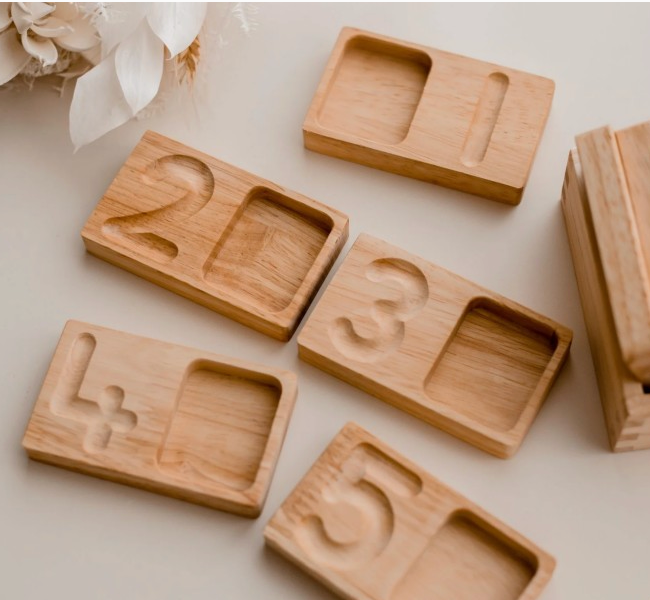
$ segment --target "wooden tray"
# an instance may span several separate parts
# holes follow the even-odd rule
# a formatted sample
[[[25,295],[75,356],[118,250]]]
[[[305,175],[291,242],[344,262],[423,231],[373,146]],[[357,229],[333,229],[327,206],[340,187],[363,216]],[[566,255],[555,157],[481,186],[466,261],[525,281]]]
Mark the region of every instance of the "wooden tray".
[[[23,439],[23,445],[31,458],[77,471],[250,517],[258,516],[261,512],[284,438],[296,396],[296,376],[292,373],[214,354],[132,335],[81,322],[69,321],[64,329]]]
[[[316,307],[298,337],[299,354],[305,361],[499,457],[508,457],[516,452],[568,354],[572,335],[570,330],[553,321],[428,262],[368,235],[362,235],[357,240]]]
[[[580,155],[574,149],[569,156],[562,196],[562,205],[593,359],[611,447],[615,452],[650,448],[650,387],[634,376],[628,367],[632,356],[629,352],[635,340],[643,341],[641,337],[630,337],[626,332],[634,334],[635,325],[643,332],[643,305],[638,303],[644,275],[642,262],[646,250],[637,250],[637,240],[644,247],[647,241],[648,214],[641,212],[650,206],[650,195],[646,194],[644,203],[640,184],[630,185],[627,194],[608,192],[597,187],[593,196],[586,191],[582,153],[588,158],[592,191],[599,180],[611,186],[618,179],[611,179],[613,171],[593,160],[594,145],[610,138],[611,130],[603,129],[577,138],[584,150]],[[629,140],[650,134],[649,124],[616,133],[621,153]],[[633,205],[633,220],[626,220],[626,213],[620,214],[621,205],[609,208],[609,203],[615,203],[617,198]],[[634,170],[636,162],[628,162],[627,154],[625,162],[628,182],[636,180],[629,177],[641,176],[642,172]],[[640,237],[625,233],[624,223],[636,230]],[[620,342],[627,340],[628,355],[625,361]],[[638,280],[629,279],[638,267]],[[650,166],[646,166],[646,182],[650,176]],[[640,319],[626,324],[625,319]],[[650,160],[650,152],[646,151],[646,160]],[[623,272],[627,281],[620,281]],[[605,263],[611,283],[607,280]],[[624,294],[631,289],[632,295]]]
[[[337,41],[303,126],[305,147],[321,153],[512,204],[520,202],[552,102],[554,83],[548,79],[473,59],[351,28],[344,28]]]
[[[449,488],[356,425],[348,424],[334,440],[268,523],[264,532],[266,543],[342,597],[351,600],[533,600],[538,597],[552,575],[556,563],[551,556],[462,496]]]
[[[89,252],[201,304],[278,339],[289,339],[347,239],[348,218],[340,212],[152,132],[147,132],[121,169],[83,229],[82,236]]]

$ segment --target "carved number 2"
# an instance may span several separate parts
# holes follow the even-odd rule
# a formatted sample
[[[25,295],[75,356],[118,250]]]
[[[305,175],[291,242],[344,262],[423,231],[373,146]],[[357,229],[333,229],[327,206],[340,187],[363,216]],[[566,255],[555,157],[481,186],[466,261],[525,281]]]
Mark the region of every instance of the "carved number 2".
[[[360,335],[351,320],[345,317],[337,318],[330,327],[330,338],[339,352],[350,359],[363,362],[372,362],[378,360],[398,347],[402,343],[405,333],[405,322],[419,312],[428,301],[429,290],[426,278],[420,269],[411,263],[400,259],[376,259],[367,268],[365,277],[370,281],[380,283],[393,280],[402,287],[402,296],[398,301],[384,299],[375,301],[369,311],[375,333],[368,337]]]
[[[210,169],[206,164],[195,158],[183,155],[168,155],[154,161],[148,165],[141,178],[144,184],[155,189],[166,196],[177,197],[174,201],[154,210],[110,219],[105,222],[102,229],[104,235],[115,238],[122,244],[146,250],[148,256],[161,262],[168,262],[178,255],[178,246],[165,237],[165,225],[171,222],[180,223],[200,211],[211,198],[214,191],[214,178]],[[164,235],[155,234],[156,229]],[[178,199],[179,192],[183,194]]]

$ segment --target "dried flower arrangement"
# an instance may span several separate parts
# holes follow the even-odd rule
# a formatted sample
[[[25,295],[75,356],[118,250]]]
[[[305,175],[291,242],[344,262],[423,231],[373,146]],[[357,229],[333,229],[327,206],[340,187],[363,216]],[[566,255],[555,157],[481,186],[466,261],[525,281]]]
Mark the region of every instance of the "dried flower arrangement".
[[[169,2],[147,3],[84,3],[0,2],[0,87],[19,77],[30,86],[36,78],[47,75],[58,75],[65,82],[71,79],[77,79],[70,111],[70,135],[76,149],[91,142],[134,117],[141,116],[153,106],[154,99],[159,99],[172,89],[195,84],[207,35],[221,43],[221,31],[232,15],[246,34],[253,28],[253,7],[240,3],[222,4]]]

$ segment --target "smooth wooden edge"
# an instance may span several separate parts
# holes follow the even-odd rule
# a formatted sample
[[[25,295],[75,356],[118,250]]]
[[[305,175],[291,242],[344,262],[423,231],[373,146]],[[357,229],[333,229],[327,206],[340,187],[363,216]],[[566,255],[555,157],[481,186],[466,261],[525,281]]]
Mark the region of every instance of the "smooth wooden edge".
[[[601,259],[600,264],[604,274],[608,296],[623,360],[638,380],[650,381],[650,282],[642,257],[642,248],[624,172],[614,132],[607,126],[576,136],[577,151],[582,167],[582,175],[592,216],[592,223]]]
[[[305,122],[303,126],[303,140],[305,148],[333,158],[350,162],[366,167],[403,176],[403,170],[408,169],[410,178],[478,196],[505,204],[515,206],[519,205],[522,199],[528,177],[522,184],[510,185],[489,180],[476,175],[467,174],[465,179],[459,180],[458,171],[440,166],[434,166],[415,157],[399,157],[387,150],[367,146],[363,146],[355,143],[355,138],[342,133],[335,135],[319,125]]]
[[[616,452],[650,448],[650,396],[643,394],[642,384],[629,373],[623,361],[616,333],[598,248],[593,227],[593,220],[589,208],[578,152],[573,149],[569,154],[562,198],[562,205],[569,244],[589,342],[611,449]],[[571,194],[569,187],[570,178],[575,178],[579,194]]]
[[[345,439],[349,437],[356,437],[356,444],[367,443],[377,448],[403,467],[415,473],[424,474],[434,484],[443,488],[457,500],[459,506],[449,514],[465,510],[479,518],[501,536],[518,545],[536,561],[536,569],[535,574],[518,600],[536,600],[550,580],[557,564],[555,558],[518,532],[452,488],[435,477],[354,422],[348,422],[327,445],[313,464],[328,460],[333,448],[341,444],[353,447]],[[355,588],[356,595],[346,593],[345,588],[332,578],[320,573],[318,567],[292,550],[293,545],[273,527],[276,515],[282,511],[284,502],[294,496],[313,467],[312,465],[266,524],[263,532],[265,544],[295,565],[299,567],[339,596],[347,600],[377,600]]]
[[[215,485],[219,496],[192,490],[189,496],[185,487],[142,478],[46,452],[41,451],[32,445],[29,439],[29,423],[36,405],[40,402],[51,365],[46,372],[41,388],[34,402],[21,444],[31,459],[91,476],[165,495],[192,503],[256,519],[261,513],[267,498],[297,398],[297,375],[290,371],[191,347],[147,337],[76,320],[68,320],[56,343],[56,350],[69,329],[90,329],[99,328],[128,335],[167,346],[201,352],[205,359],[268,376],[277,381],[282,388],[265,449],[253,484],[244,490],[233,490],[227,487]]]

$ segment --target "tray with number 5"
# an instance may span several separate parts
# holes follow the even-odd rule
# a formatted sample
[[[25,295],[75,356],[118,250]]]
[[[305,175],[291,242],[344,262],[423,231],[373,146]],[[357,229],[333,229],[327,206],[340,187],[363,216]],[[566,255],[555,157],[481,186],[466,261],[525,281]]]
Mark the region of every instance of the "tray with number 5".
[[[265,527],[266,543],[344,598],[351,600],[535,600],[549,581],[555,566],[554,559],[515,531],[395,452],[385,444],[354,424],[348,424],[333,441]]]

